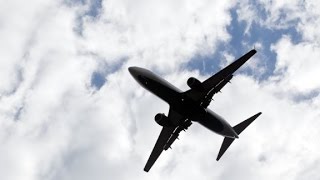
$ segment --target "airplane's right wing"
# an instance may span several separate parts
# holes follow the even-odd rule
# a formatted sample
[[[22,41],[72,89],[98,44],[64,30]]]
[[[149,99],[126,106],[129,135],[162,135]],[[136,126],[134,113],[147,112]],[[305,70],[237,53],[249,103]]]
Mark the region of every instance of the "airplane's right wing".
[[[155,162],[161,154],[164,149],[166,150],[165,147],[167,144],[167,143],[172,135],[176,128],[180,126],[176,125],[178,126],[167,127],[163,127],[155,145],[144,168],[144,171],[148,172],[151,168]],[[178,124],[180,120],[181,121],[185,120],[184,117],[175,112],[174,110],[170,109],[169,112],[168,117],[174,124]],[[171,145],[170,143],[169,147]]]
[[[167,142],[171,135],[175,129],[175,127],[163,127],[156,143],[145,166],[144,169],[144,171],[148,172],[151,168],[162,152],[164,148],[164,146]]]

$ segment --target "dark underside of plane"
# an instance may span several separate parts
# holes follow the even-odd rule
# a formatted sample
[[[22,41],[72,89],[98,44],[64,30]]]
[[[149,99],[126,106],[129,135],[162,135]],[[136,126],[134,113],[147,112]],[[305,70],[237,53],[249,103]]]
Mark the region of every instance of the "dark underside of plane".
[[[225,137],[216,160],[218,161],[234,140],[247,127],[262,113],[260,112],[237,125],[233,127],[225,120],[220,116],[207,108],[209,105],[214,95],[220,91],[232,78],[234,72],[238,69],[257,52],[253,49],[238,59],[206,80],[202,82],[193,77],[190,77],[187,82],[190,90],[183,92],[165,80],[148,70],[140,67],[129,67],[129,71],[134,78],[140,85],[154,94],[169,104],[170,105],[168,116],[159,112],[155,117],[156,122],[163,127],[157,141],[145,166],[144,171],[148,172],[151,168],[162,152],[163,150],[167,150],[178,137],[180,132],[187,129],[192,123],[192,121],[197,122],[214,132]]]

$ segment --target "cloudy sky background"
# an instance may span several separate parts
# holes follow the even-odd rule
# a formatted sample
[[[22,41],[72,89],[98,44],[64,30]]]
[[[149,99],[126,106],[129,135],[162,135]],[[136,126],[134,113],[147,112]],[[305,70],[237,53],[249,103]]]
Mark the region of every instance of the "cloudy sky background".
[[[282,0],[234,1],[186,0],[171,1],[129,0],[31,0],[26,2],[19,0],[0,0],[0,180],[32,180],[143,179],[313,179],[319,179],[320,161],[320,100],[319,96],[320,56],[320,2],[316,0]],[[221,137],[194,123],[186,133],[182,132],[179,140],[173,146],[173,150],[165,151],[148,174],[144,172],[143,168],[161,129],[154,120],[155,113],[168,113],[168,105],[140,87],[126,70],[130,66],[140,66],[150,69],[184,90],[188,89],[186,82],[190,75],[203,80],[254,47],[259,52],[245,65],[215,99],[209,107],[234,125],[258,112],[264,112],[232,145],[219,162],[215,160],[222,141]]]

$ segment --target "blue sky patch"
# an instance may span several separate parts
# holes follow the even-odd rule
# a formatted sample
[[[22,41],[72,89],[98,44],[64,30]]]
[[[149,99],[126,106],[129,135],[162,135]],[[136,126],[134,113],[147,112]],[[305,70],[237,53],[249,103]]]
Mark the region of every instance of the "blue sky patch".
[[[106,80],[105,75],[103,73],[99,72],[94,72],[91,77],[91,86],[96,88],[98,90],[105,84]]]
[[[297,30],[294,25],[298,22],[291,22],[289,28],[277,29],[271,29],[267,27],[257,23],[253,21],[249,29],[248,33],[244,33],[248,25],[247,21],[240,21],[238,18],[237,10],[237,6],[230,10],[231,15],[232,19],[231,24],[227,28],[228,33],[231,35],[231,40],[228,42],[223,42],[220,44],[215,52],[209,55],[195,55],[190,61],[187,65],[187,69],[199,69],[202,74],[211,74],[220,70],[219,64],[224,60],[223,53],[227,53],[231,54],[236,58],[237,58],[254,48],[255,44],[259,43],[264,47],[256,50],[258,50],[256,56],[262,61],[258,64],[265,67],[265,72],[257,77],[260,80],[265,80],[269,77],[273,75],[275,67],[276,58],[276,54],[272,51],[270,47],[274,44],[278,42],[283,36],[289,36],[295,44],[302,41],[302,36]],[[259,9],[259,15],[258,19],[265,20],[267,16],[267,12],[263,8],[261,5],[252,3]],[[246,73],[254,75],[250,69],[248,69],[244,72]]]
[[[70,0],[65,2],[68,6],[87,5],[88,5],[88,9],[84,12],[83,12],[76,17],[76,26],[74,27],[74,31],[79,35],[82,36],[83,34],[83,18],[88,16],[94,19],[94,18],[98,18],[101,10],[102,8],[102,0]]]
[[[15,121],[19,121],[24,107],[23,105],[18,108],[17,109],[15,114],[14,115],[14,119]]]
[[[122,57],[124,58],[120,58],[117,62],[116,60],[115,63],[109,64],[105,63],[107,62],[103,60],[102,59],[99,66],[97,70],[92,73],[91,78],[91,87],[92,87],[98,90],[108,81],[108,75],[116,72],[120,69],[122,68],[122,67],[128,59],[127,57]]]
[[[87,15],[93,17],[98,17],[98,15],[99,15],[102,8],[102,0],[91,0],[90,3],[90,7],[86,14]]]
[[[218,46],[217,51],[211,54],[207,54],[203,55],[201,54],[197,54],[186,64],[186,68],[190,70],[192,70],[196,69],[200,71],[201,72],[199,73],[204,75],[209,73],[216,72],[220,69],[219,66],[219,60],[221,59],[221,55],[219,52],[224,49],[224,48],[220,46]]]

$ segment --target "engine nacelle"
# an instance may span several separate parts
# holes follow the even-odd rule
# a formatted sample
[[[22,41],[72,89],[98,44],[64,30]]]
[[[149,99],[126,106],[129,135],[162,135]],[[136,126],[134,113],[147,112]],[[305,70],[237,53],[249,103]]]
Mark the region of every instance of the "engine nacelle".
[[[199,90],[203,88],[201,82],[197,79],[193,77],[190,77],[187,81],[187,85],[192,89],[199,89]]]
[[[156,114],[155,119],[155,121],[161,126],[163,126],[167,127],[172,126],[172,124],[167,116],[163,114],[160,113]]]

